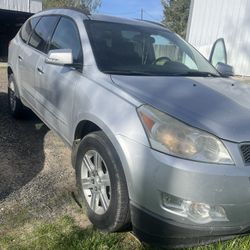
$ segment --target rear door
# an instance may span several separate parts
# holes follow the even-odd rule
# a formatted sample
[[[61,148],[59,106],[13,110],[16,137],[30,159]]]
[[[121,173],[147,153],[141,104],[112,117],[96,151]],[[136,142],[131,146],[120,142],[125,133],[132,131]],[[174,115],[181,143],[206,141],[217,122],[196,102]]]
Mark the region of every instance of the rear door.
[[[23,26],[20,32],[20,36],[22,41],[18,50],[17,49],[18,53],[14,56],[18,57],[16,58],[18,70],[17,80],[21,94],[29,104],[34,104],[34,93],[33,89],[34,85],[34,67],[30,68],[31,64],[33,67],[34,60],[36,61],[35,57],[33,56],[32,51],[33,49],[29,46],[27,44],[35,26],[36,26],[40,19],[40,17],[36,17],[27,21]]]
[[[82,73],[83,63],[83,55],[81,42],[77,25],[71,18],[65,17],[61,17],[51,40],[48,50],[65,49],[71,49],[73,56],[73,65],[69,66],[65,65],[54,65],[45,63],[45,57],[41,57],[38,64],[38,68],[41,68],[44,73],[39,75],[39,82],[37,94],[37,98],[39,105],[39,112],[44,114],[49,125],[57,131],[60,135],[66,139],[69,138],[72,122],[72,115],[74,96],[75,89],[77,82],[82,81],[83,77]]]

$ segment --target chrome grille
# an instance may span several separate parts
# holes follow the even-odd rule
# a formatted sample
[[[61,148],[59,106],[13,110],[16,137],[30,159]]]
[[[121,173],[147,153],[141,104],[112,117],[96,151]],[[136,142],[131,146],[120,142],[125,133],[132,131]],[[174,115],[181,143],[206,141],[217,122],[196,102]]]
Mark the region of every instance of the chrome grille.
[[[246,145],[241,145],[241,151],[243,158],[245,162],[245,163],[249,163],[250,165],[250,144],[244,144]]]

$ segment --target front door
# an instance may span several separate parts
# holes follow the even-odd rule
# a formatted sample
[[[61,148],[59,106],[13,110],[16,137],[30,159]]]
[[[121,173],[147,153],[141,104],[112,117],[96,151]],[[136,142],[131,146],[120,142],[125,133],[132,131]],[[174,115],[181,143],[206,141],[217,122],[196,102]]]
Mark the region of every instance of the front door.
[[[47,47],[48,42],[51,37],[56,24],[60,18],[57,16],[47,16],[41,18],[38,23],[35,27],[29,39],[28,44],[23,46],[24,48],[20,50],[20,54],[18,55],[19,59],[19,64],[23,66],[20,67],[21,75],[21,84],[23,87],[23,95],[25,98],[33,108],[36,108],[36,102],[35,97],[37,89],[36,88],[36,74],[41,70],[37,66],[38,61],[45,55]]]
[[[36,97],[39,104],[39,112],[42,113],[49,125],[59,133],[66,141],[69,138],[72,124],[72,114],[75,89],[77,83],[82,80],[83,76],[81,72],[82,71],[83,63],[82,48],[78,31],[78,29],[74,21],[69,18],[61,17],[50,43],[49,50],[64,49],[71,49],[73,56],[73,65],[54,65],[45,63],[45,57],[39,60],[38,67],[42,69],[43,73],[39,75],[39,81],[37,95]]]

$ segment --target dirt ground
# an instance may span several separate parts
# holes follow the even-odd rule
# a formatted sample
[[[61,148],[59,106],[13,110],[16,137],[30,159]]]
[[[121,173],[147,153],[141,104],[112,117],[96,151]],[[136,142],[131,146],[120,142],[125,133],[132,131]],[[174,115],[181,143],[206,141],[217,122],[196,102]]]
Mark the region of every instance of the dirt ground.
[[[18,220],[24,216],[23,221],[30,219],[42,219],[49,220],[62,214],[72,214],[81,219],[82,223],[88,224],[89,223],[85,215],[79,214],[79,209],[72,196],[75,191],[75,174],[70,162],[70,151],[56,134],[48,129],[38,118],[32,115],[24,120],[16,120],[11,117],[8,112],[7,97],[7,81],[6,68],[0,68],[0,226],[8,225],[10,218],[16,218]]]

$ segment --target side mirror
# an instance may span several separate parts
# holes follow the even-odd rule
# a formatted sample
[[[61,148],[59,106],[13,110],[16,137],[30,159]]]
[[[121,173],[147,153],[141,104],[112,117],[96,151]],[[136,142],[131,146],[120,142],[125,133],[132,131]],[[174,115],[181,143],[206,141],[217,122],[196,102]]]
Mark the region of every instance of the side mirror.
[[[216,66],[216,68],[220,74],[224,77],[227,77],[234,76],[234,69],[233,67],[229,65],[224,63],[218,62]]]
[[[48,57],[46,58],[45,62],[49,64],[60,65],[72,65],[73,63],[73,57],[72,50],[70,49],[55,49],[57,50],[53,50],[49,51]]]
[[[223,77],[227,77],[235,75],[234,74],[234,68],[231,66],[227,64],[227,52],[224,39],[223,38],[219,38],[219,39],[215,41],[214,45],[213,45],[209,60],[210,62],[218,71]]]
[[[213,45],[209,59],[210,63],[215,67],[218,65],[216,64],[220,62],[226,64],[227,64],[227,52],[224,39],[223,38],[219,38],[218,41],[217,39]]]

